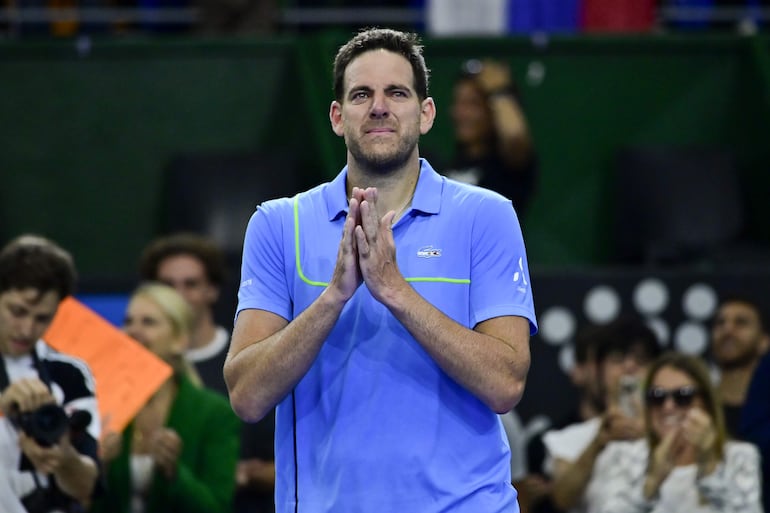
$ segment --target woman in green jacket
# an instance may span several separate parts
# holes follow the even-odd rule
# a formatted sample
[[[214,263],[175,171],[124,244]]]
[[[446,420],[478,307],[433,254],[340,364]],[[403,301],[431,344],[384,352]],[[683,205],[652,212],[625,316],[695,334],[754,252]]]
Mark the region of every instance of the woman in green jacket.
[[[100,513],[220,513],[230,511],[235,484],[235,470],[238,453],[240,423],[225,399],[200,387],[193,369],[184,359],[184,351],[188,344],[193,314],[183,298],[172,288],[162,284],[150,283],[141,286],[133,293],[127,311],[123,330],[173,367],[174,373],[143,407],[122,434],[108,433],[102,441],[102,455],[106,476],[106,491],[96,500],[93,511]]]

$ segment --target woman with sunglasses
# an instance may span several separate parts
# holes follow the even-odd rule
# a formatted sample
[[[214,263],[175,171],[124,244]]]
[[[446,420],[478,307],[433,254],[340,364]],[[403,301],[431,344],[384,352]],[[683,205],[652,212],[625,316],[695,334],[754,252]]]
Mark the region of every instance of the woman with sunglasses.
[[[686,512],[691,513],[761,513],[759,456],[755,447],[747,443],[727,440],[721,408],[707,368],[700,358],[677,353],[666,353],[656,360],[649,369],[645,383],[645,415],[646,437],[635,442],[618,442],[610,446],[605,463],[610,468],[606,499],[599,509],[602,513],[635,513],[639,512],[668,513]]]

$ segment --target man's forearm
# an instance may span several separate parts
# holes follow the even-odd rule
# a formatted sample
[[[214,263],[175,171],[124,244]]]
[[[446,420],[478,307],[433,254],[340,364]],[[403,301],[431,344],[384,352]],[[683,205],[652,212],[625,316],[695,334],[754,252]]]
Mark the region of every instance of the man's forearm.
[[[242,419],[252,422],[258,421],[288,394],[307,372],[318,354],[324,341],[337,321],[346,301],[337,300],[327,289],[300,315],[277,331],[262,340],[253,340],[249,324],[237,323],[233,335],[233,346],[242,348],[229,356],[224,370],[229,389],[232,407]]]
[[[457,382],[498,413],[510,411],[519,401],[523,392],[530,363],[529,340],[529,325],[526,319],[520,318],[516,321],[505,321],[527,325],[512,335],[517,338],[512,344],[482,330],[476,331],[463,326],[447,316],[420,296],[409,284],[398,292],[399,298],[390,298],[387,305],[393,314],[421,345],[441,368]]]
[[[553,501],[560,509],[567,510],[572,508],[579,502],[585,491],[592,474],[595,463],[599,454],[603,449],[605,444],[598,435],[574,462],[566,465],[554,478],[552,492]]]

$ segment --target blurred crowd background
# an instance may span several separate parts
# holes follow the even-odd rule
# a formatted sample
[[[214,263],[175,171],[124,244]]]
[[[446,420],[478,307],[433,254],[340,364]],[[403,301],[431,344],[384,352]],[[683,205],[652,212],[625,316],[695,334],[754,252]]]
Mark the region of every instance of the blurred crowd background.
[[[451,162],[456,149],[451,108],[455,81],[471,60],[493,59],[508,66],[537,160],[537,180],[521,217],[541,331],[533,340],[533,365],[528,389],[518,411],[530,435],[564,414],[577,395],[567,376],[574,363],[574,339],[581,324],[606,324],[625,314],[639,315],[654,329],[662,346],[691,354],[708,355],[710,322],[724,295],[749,294],[767,313],[770,282],[770,53],[769,0],[440,0],[375,2],[288,0],[1,0],[0,19],[0,241],[31,231],[53,238],[73,253],[81,274],[79,297],[119,324],[129,295],[139,279],[137,262],[142,249],[157,236],[184,231],[208,236],[224,251],[228,270],[216,311],[217,323],[231,328],[243,232],[249,216],[260,201],[299,191],[335,175],[344,163],[344,144],[330,131],[331,62],[338,46],[360,27],[376,25],[418,31],[424,38],[439,118],[419,146],[437,162]]]
[[[129,34],[143,33],[210,34],[270,34],[383,24],[397,28],[422,30],[438,35],[475,34],[526,34],[536,31],[571,33],[617,31],[654,32],[664,30],[737,30],[743,33],[754,33],[768,21],[768,2],[763,0],[482,0],[475,2],[460,0],[397,0],[385,1],[363,0],[136,0],[4,0],[2,18],[5,30],[13,36],[39,34],[65,36],[86,33]]]

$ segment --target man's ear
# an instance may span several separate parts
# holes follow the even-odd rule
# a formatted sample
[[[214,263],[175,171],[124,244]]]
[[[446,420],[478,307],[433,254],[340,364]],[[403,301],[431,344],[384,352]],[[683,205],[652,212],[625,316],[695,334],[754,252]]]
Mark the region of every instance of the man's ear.
[[[342,107],[340,103],[336,100],[331,103],[329,112],[329,116],[332,128],[332,129],[337,136],[343,136],[344,132],[344,124],[342,118]]]
[[[421,135],[423,135],[430,131],[434,122],[436,114],[436,108],[434,100],[430,97],[429,97],[422,101],[421,105],[420,128]]]

